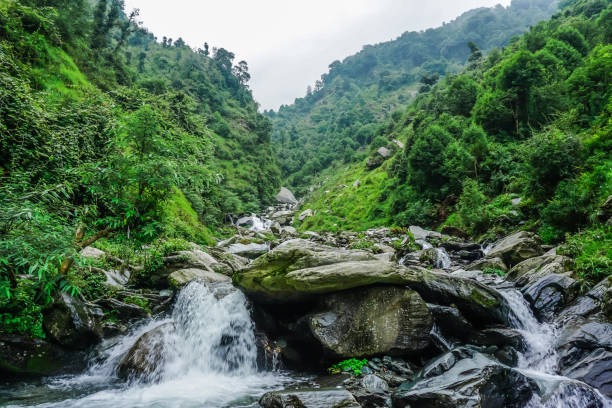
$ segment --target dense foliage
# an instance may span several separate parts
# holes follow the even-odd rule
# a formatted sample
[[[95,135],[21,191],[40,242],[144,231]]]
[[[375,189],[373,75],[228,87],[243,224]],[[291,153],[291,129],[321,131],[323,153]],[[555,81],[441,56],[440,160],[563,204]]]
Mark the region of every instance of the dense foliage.
[[[27,332],[40,337],[40,309],[60,290],[94,296],[98,278],[87,277],[77,253],[80,249],[104,238],[136,251],[155,247],[160,240],[179,238],[204,243],[211,242],[211,231],[222,224],[226,215],[252,211],[269,202],[279,185],[279,171],[271,153],[269,121],[259,114],[247,84],[249,77],[246,61],[234,63],[234,54],[224,49],[192,51],[181,39],[159,42],[136,22],[137,10],[125,15],[121,0],[43,0],[1,0],[0,5],[0,209],[0,331]]]
[[[556,8],[556,0],[514,0],[510,7],[481,8],[470,11],[441,27],[420,32],[406,32],[393,41],[365,46],[362,51],[341,61],[335,61],[329,67],[329,72],[323,75],[313,88],[309,87],[305,97],[296,99],[294,105],[281,107],[278,112],[266,112],[274,124],[273,140],[279,144],[279,157],[284,179],[301,195],[321,171],[340,162],[348,163],[363,158],[366,147],[385,143],[380,134],[385,131],[384,122],[399,108],[409,102],[418,91],[429,89],[441,76],[459,71],[465,63],[475,63],[483,51],[506,45],[511,38],[524,32],[533,24],[550,16]],[[463,102],[473,96],[476,90],[472,82],[456,83],[456,88],[447,102],[457,109],[468,109]]]
[[[578,257],[581,274],[595,280],[610,272],[609,266],[604,260],[610,256],[611,241],[608,227],[599,226],[608,220],[598,216],[600,207],[612,192],[612,87],[610,75],[612,68],[611,22],[612,4],[598,0],[564,1],[563,9],[548,21],[538,24],[503,50],[473,59],[463,72],[447,76],[429,89],[423,89],[412,104],[385,124],[379,143],[371,146],[369,159],[330,171],[322,188],[313,194],[308,204],[318,214],[305,220],[301,228],[342,229],[347,225],[360,228],[387,223],[403,226],[414,224],[457,228],[474,237],[493,237],[517,228],[537,230],[546,243],[557,243],[585,228],[593,230],[570,238],[567,251]],[[393,149],[399,139],[405,147],[373,170],[367,165],[380,156],[376,150],[380,145]]]

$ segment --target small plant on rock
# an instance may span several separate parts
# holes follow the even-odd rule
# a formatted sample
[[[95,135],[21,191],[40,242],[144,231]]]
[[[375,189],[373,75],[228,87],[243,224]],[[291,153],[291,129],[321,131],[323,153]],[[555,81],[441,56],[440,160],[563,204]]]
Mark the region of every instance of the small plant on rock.
[[[338,374],[342,372],[348,372],[353,374],[357,376],[357,375],[361,374],[362,368],[368,364],[368,359],[361,359],[361,360],[354,358],[350,359],[344,360],[331,366],[328,370],[330,374]]]

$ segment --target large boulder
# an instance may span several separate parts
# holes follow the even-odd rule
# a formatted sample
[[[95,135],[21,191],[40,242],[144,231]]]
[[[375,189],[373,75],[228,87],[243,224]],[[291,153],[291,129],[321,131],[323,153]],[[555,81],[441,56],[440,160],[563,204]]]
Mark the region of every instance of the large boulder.
[[[538,389],[536,382],[516,370],[500,364],[486,356],[468,349],[462,348],[445,354],[429,364],[422,371],[420,380],[403,384],[392,396],[393,406],[404,407],[432,407],[447,408],[470,407],[524,407]]]
[[[541,278],[551,274],[562,274],[571,270],[573,263],[571,259],[567,257],[552,253],[527,259],[513,266],[506,276],[506,280],[514,282],[516,286],[520,287],[534,283]]]
[[[284,187],[281,187],[281,189],[277,195],[276,200],[281,203],[293,205],[297,204],[298,202],[293,193],[288,189]]]
[[[429,335],[432,325],[432,320],[427,306],[419,294],[411,290],[398,287],[371,287],[348,292],[333,294],[325,298],[322,311],[309,317],[309,326],[314,336],[321,344],[326,351],[340,358],[346,358],[356,356],[369,356],[382,354],[397,355],[415,354],[426,348],[430,343]]]
[[[77,298],[69,296],[67,293],[62,292],[55,298],[54,302],[43,311],[43,326],[50,340],[65,347],[73,349],[84,349],[98,342],[102,336],[102,330],[101,321],[104,315],[101,309],[97,306],[82,301]]]
[[[119,378],[126,380],[137,380],[143,382],[156,382],[160,380],[162,375],[162,369],[166,359],[165,346],[167,339],[175,330],[174,323],[169,322],[160,325],[142,335],[130,349],[122,359],[117,368],[117,374]]]
[[[22,336],[10,335],[0,335],[0,378],[17,380],[34,376],[46,376],[78,372],[86,367],[86,353],[80,352],[68,351],[57,345],[41,339],[33,339]]]
[[[212,283],[221,282],[231,282],[231,278],[226,275],[201,269],[191,268],[186,269],[181,269],[170,274],[168,278],[170,285],[176,288],[180,288],[195,280]]]
[[[541,240],[537,235],[526,231],[520,231],[502,239],[494,244],[492,248],[487,252],[486,256],[489,258],[493,258],[497,257],[502,259],[506,265],[511,266],[515,265],[527,259],[535,257],[543,254],[543,250],[541,246]]]
[[[541,319],[548,320],[552,319],[558,311],[574,300],[578,293],[579,289],[579,283],[570,277],[569,274],[552,274],[543,277],[531,285],[524,287],[522,291],[525,298],[531,305],[537,317]]]
[[[476,320],[481,324],[505,322],[506,303],[502,296],[495,290],[472,280],[450,275],[446,273],[414,266],[406,267],[394,263],[383,257],[378,257],[369,252],[334,248],[303,240],[297,239],[284,242],[268,253],[257,259],[245,269],[233,275],[233,282],[258,303],[277,303],[298,302],[324,294],[377,284],[398,285],[407,286],[416,291],[428,302],[446,305],[455,304],[468,319]]]
[[[263,395],[259,402],[260,406],[264,408],[359,408],[360,404],[355,399],[347,390],[335,388],[321,388],[319,389],[307,389],[287,390],[270,392]]]
[[[559,353],[559,369],[562,374],[582,381],[597,388],[608,397],[612,397],[612,324],[598,321],[588,321],[580,325],[568,324],[560,335],[556,345]]]

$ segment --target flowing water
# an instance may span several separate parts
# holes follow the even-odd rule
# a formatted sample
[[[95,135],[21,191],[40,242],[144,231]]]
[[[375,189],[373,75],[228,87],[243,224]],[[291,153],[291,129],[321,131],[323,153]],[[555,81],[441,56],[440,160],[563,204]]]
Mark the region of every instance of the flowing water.
[[[253,324],[251,320],[244,295],[227,283],[210,285],[193,282],[180,292],[171,317],[161,320],[153,320],[114,343],[107,341],[103,354],[83,375],[52,378],[39,384],[16,387],[13,393],[9,392],[7,406],[74,407],[111,408],[126,407],[246,407],[257,406],[256,400],[267,390],[277,388],[291,380],[281,372],[261,372],[257,366],[257,350]],[[157,367],[147,377],[157,380],[149,384],[135,379],[127,382],[119,380],[116,375],[117,366],[125,354],[135,343],[141,335],[156,329],[161,350],[152,352],[147,358],[157,363]]]

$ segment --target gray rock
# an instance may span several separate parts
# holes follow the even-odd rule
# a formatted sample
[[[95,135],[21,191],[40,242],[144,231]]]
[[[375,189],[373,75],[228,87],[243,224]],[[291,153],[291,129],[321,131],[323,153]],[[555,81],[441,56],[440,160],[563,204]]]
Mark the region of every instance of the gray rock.
[[[543,254],[543,250],[541,246],[541,241],[537,235],[526,231],[519,231],[496,242],[487,254],[487,258],[493,258],[497,257],[502,259],[506,265],[515,265],[527,259],[535,257]]]
[[[361,379],[359,387],[350,388],[351,393],[359,403],[362,408],[382,408],[391,407],[391,401],[389,393],[389,386],[386,381],[376,375],[370,374],[371,375],[366,375]]]
[[[166,356],[164,352],[165,339],[175,330],[174,324],[170,322],[161,325],[142,335],[130,349],[120,362],[117,369],[117,375],[124,380],[136,380],[147,383],[156,382],[161,379],[161,373],[160,368],[164,364]]]
[[[443,235],[437,232],[433,231],[426,230],[418,226],[410,226],[409,229],[410,233],[413,235],[415,240],[423,240],[427,241],[429,239],[442,239]]]
[[[514,282],[516,286],[520,287],[534,283],[542,277],[552,274],[562,274],[570,270],[573,265],[571,258],[552,254],[535,257],[525,260],[514,266],[506,276],[506,280]]]
[[[571,366],[565,367],[562,371],[563,375],[582,381],[598,389],[603,394],[612,399],[612,352],[603,348],[598,348],[588,354],[584,355],[580,360]]]
[[[388,148],[384,147],[380,147],[377,151],[378,154],[385,159],[389,158],[391,156],[391,152]]]
[[[560,310],[566,305],[575,299],[579,290],[579,283],[570,277],[569,274],[552,274],[543,277],[531,285],[524,287],[522,291],[523,295],[530,303],[537,317],[541,319],[550,320]]]
[[[283,186],[277,195],[276,198],[277,202],[294,205],[298,203],[298,201],[290,190],[284,187]]]
[[[103,312],[98,306],[86,303],[63,292],[57,296],[52,304],[43,311],[43,324],[45,331],[51,340],[63,346],[74,349],[84,349],[100,341],[102,334],[101,321],[103,317]]]
[[[398,287],[374,287],[343,293],[334,294],[326,298],[323,307],[325,311],[309,317],[309,326],[316,339],[320,342],[324,349],[339,357],[346,358],[354,356],[370,356],[380,354],[414,355],[427,347],[430,343],[429,334],[432,323],[430,314],[424,301],[416,292]]]
[[[344,389],[339,389],[335,388],[329,389],[322,388],[320,389],[305,389],[277,391],[267,393],[263,395],[259,402],[262,408],[358,408],[361,406],[350,393]]]
[[[172,287],[179,288],[195,280],[211,283],[220,282],[231,282],[231,278],[225,275],[210,271],[193,268],[183,269],[174,272],[168,276],[169,283]]]
[[[393,406],[404,407],[436,407],[447,408],[470,407],[524,407],[538,389],[537,384],[518,371],[500,364],[482,354],[473,352],[464,348],[458,351],[454,350],[444,355],[426,367],[423,371],[427,376],[416,382],[403,384],[392,396]]]
[[[93,259],[101,259],[105,257],[105,252],[93,247],[89,246],[84,248],[78,253],[83,257]]]
[[[269,244],[263,243],[252,243],[246,244],[236,243],[231,245],[226,249],[229,253],[251,259],[254,259],[268,252],[269,250]]]
[[[478,270],[482,271],[486,269],[496,269],[505,272],[509,271],[507,267],[501,258],[495,257],[493,258],[486,258],[478,260],[470,264],[466,269],[470,271]]]
[[[96,301],[96,304],[105,310],[111,311],[115,311],[117,314],[118,320],[125,322],[136,319],[141,319],[149,317],[149,313],[139,306],[132,304],[125,303],[113,298],[107,298]]]

